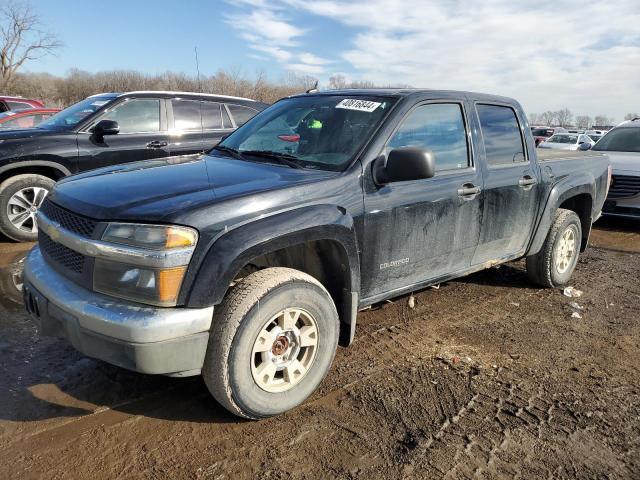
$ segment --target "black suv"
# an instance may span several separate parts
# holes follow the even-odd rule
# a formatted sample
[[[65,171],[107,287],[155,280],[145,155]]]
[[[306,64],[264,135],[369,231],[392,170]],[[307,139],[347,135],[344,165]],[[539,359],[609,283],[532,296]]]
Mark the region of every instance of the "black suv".
[[[36,211],[57,180],[68,175],[96,168],[134,161],[197,153],[209,150],[223,138],[268,105],[250,99],[206,94],[148,91],[149,92],[109,93],[94,95],[64,110],[32,129],[16,130],[0,133],[0,232],[16,241],[33,241],[37,239]]]

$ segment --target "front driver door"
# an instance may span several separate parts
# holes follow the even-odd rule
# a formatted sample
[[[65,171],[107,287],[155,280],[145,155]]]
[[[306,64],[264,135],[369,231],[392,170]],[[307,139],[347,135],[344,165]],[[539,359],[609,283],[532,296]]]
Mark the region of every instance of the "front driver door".
[[[80,171],[136,161],[160,158],[168,156],[169,140],[164,109],[164,100],[151,98],[137,98],[135,99],[126,99],[105,112],[99,117],[84,131],[78,133],[79,163]],[[99,139],[91,130],[100,120],[116,120],[120,128],[119,133],[114,135],[106,135]]]
[[[474,165],[468,125],[463,101],[456,99],[427,102],[414,107],[406,116],[385,147],[383,154],[400,147],[417,147],[430,150],[435,154],[436,175],[429,179],[391,183],[376,187],[371,181],[365,192],[365,235],[362,259],[362,297],[374,301],[395,292],[400,293],[417,284],[467,269],[478,242],[480,226],[480,209],[482,198],[482,176]]]

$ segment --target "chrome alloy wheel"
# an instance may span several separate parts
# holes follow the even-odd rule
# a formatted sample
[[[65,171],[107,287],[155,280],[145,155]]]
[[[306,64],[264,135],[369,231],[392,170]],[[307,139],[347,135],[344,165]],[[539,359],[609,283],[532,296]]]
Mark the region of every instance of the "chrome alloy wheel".
[[[576,245],[577,231],[571,224],[562,234],[555,248],[554,259],[555,267],[558,273],[563,274],[570,268],[576,254]]]
[[[262,389],[268,392],[277,393],[286,391],[292,388],[301,381],[312,365],[317,351],[319,334],[316,320],[306,311],[296,308],[288,308],[281,311],[270,319],[263,327],[259,333],[252,349],[251,370],[254,381]]]
[[[40,187],[28,187],[20,190],[13,194],[9,200],[7,206],[7,215],[9,220],[14,227],[19,230],[30,233],[37,233],[36,213],[38,209],[42,204],[49,192],[47,189]]]

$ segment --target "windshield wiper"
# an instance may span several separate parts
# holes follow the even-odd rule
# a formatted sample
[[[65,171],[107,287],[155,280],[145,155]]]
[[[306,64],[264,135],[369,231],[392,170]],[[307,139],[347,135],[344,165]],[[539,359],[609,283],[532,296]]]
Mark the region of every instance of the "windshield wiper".
[[[242,153],[235,149],[222,145],[217,145],[212,149],[228,153],[232,156],[237,159],[244,159]]]
[[[245,150],[240,152],[243,155],[248,155],[256,157],[263,157],[277,162],[288,166],[295,169],[299,169],[304,168],[298,163],[299,159],[292,155],[284,153],[272,151],[252,150]]]

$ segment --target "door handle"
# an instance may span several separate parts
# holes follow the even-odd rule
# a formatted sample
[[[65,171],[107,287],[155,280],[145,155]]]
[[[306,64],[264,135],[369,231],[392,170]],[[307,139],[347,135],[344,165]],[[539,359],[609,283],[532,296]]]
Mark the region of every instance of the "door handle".
[[[161,141],[155,140],[157,141],[152,141],[147,144],[147,148],[151,148],[154,149],[166,147],[169,144],[165,141]]]
[[[537,184],[537,180],[534,178],[528,175],[526,175],[520,179],[518,183],[520,187],[521,187],[528,190],[528,189]]]
[[[471,198],[476,196],[477,195],[481,192],[481,188],[470,183],[466,184],[465,183],[462,187],[457,190],[458,196],[467,198]]]

